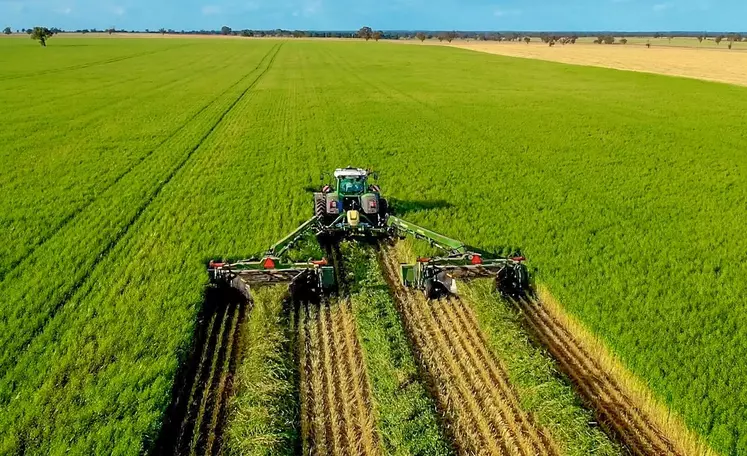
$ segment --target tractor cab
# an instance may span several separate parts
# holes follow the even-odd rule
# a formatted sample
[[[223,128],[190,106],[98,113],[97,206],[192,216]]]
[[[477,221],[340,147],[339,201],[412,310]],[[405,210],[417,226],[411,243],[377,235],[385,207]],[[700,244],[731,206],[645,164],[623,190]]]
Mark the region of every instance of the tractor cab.
[[[367,180],[369,171],[357,168],[347,168],[345,169],[338,169],[334,171],[334,176],[337,181],[337,188],[339,193],[343,195],[360,195],[368,190],[368,185]]]

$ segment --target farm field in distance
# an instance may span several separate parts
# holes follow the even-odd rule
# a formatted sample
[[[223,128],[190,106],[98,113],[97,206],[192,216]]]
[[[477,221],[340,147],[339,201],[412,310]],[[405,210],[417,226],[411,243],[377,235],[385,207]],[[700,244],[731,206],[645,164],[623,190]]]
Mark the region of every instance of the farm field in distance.
[[[580,38],[576,44],[549,46],[535,37],[529,44],[513,42],[455,41],[449,44],[431,40],[425,43],[433,45],[442,45],[507,56],[538,59],[578,65],[584,65],[685,77],[742,85],[747,85],[747,42],[733,42],[733,49],[729,50],[725,41],[718,45],[711,40],[700,43],[695,39],[681,38],[672,39],[671,44],[666,38],[652,39],[630,37],[627,44],[603,45],[593,44],[593,38]],[[644,47],[647,41],[651,41],[651,49]]]
[[[284,317],[278,304],[205,316],[206,262],[214,258],[245,258],[260,253],[312,215],[311,195],[305,189],[317,185],[320,172],[348,165],[370,167],[380,172],[383,191],[406,212],[407,219],[491,252],[524,254],[535,278],[565,309],[605,342],[621,361],[691,428],[721,454],[747,455],[747,316],[743,313],[747,270],[747,238],[743,222],[747,196],[746,156],[747,87],[493,55],[440,46],[404,46],[387,43],[294,40],[100,39],[54,37],[45,50],[29,39],[0,39],[0,101],[6,110],[0,129],[0,328],[0,454],[41,453],[137,454],[165,445],[162,426],[173,405],[174,386],[187,363],[222,391],[236,372],[236,400],[186,392],[188,430],[180,444],[184,448],[219,448],[201,429],[213,429],[262,392],[238,386],[241,375],[260,377],[269,390],[304,395],[292,385],[304,385],[331,401],[348,393],[360,407],[339,406],[334,410],[353,424],[343,434],[321,421],[308,427],[301,411],[282,401],[264,404],[276,413],[256,422],[227,421],[225,432],[229,446],[270,427],[274,415],[296,423],[267,439],[289,452],[315,441],[308,432],[329,431],[329,448],[341,449],[359,431],[371,453],[387,453],[398,441],[382,439],[382,425],[394,436],[448,454],[461,449],[442,421],[475,430],[473,443],[488,438],[503,412],[499,394],[521,410],[514,439],[549,454],[619,453],[594,427],[580,443],[589,421],[581,410],[567,413],[579,426],[565,436],[538,412],[527,413],[526,386],[480,392],[485,414],[464,414],[473,402],[450,409],[438,401],[465,394],[467,375],[484,385],[503,368],[476,328],[491,326],[483,303],[473,317],[445,307],[430,309],[419,303],[398,307],[375,293],[378,281],[346,303]],[[369,363],[360,385],[335,384],[320,362],[330,349],[350,354],[333,369],[359,370],[361,362]],[[268,331],[267,351],[298,350],[291,363],[257,352],[238,322]],[[439,335],[433,362],[407,350],[414,333],[423,348],[434,342],[417,331]],[[207,364],[190,352],[194,340],[205,337],[219,356]],[[396,327],[402,308],[414,316],[388,340],[371,314]],[[447,334],[442,322],[459,316],[463,333]],[[256,370],[233,365],[231,352],[241,352]],[[455,378],[453,385],[434,395],[431,382]],[[404,428],[406,414],[418,415],[418,427]],[[310,383],[291,366],[307,365]],[[506,379],[517,375],[509,362]]]

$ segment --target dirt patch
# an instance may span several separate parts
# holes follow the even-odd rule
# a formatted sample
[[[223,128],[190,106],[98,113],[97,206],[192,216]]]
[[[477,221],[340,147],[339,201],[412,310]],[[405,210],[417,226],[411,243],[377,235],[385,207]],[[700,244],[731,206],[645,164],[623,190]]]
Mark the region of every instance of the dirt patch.
[[[747,86],[747,51],[709,48],[670,47],[658,46],[647,48],[643,45],[597,45],[593,44],[557,45],[553,47],[538,43],[468,42],[455,42],[442,45],[482,52],[508,56],[538,59],[570,64],[591,66],[686,77]],[[431,45],[439,45],[439,42],[430,42]]]

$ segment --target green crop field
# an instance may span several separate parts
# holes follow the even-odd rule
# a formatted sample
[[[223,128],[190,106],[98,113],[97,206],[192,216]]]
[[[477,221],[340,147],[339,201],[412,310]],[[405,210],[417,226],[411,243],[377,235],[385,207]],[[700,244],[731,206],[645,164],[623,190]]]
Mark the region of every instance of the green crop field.
[[[319,172],[349,165],[373,167],[381,173],[383,190],[409,219],[486,250],[505,253],[521,250],[536,277],[574,315],[607,342],[629,368],[721,454],[747,455],[747,318],[743,297],[747,294],[747,156],[747,88],[699,81],[480,54],[457,49],[368,42],[178,39],[91,39],[54,37],[44,49],[27,38],[0,39],[0,161],[0,454],[134,454],[154,448],[179,367],[186,360],[208,278],[204,267],[210,258],[242,258],[257,254],[312,215],[311,195],[305,189],[318,183]]]

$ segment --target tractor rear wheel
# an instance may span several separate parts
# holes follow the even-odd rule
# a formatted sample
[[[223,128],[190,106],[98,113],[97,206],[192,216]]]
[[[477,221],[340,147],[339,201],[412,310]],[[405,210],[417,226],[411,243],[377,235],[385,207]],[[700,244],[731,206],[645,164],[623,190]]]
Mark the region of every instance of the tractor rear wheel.
[[[389,210],[388,205],[388,201],[383,198],[379,198],[379,209],[378,218],[379,226],[386,226],[387,218]]]
[[[318,217],[323,218],[326,214],[326,206],[325,199],[323,195],[315,197],[314,215]]]

